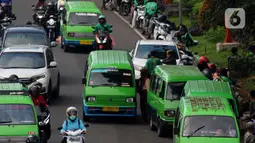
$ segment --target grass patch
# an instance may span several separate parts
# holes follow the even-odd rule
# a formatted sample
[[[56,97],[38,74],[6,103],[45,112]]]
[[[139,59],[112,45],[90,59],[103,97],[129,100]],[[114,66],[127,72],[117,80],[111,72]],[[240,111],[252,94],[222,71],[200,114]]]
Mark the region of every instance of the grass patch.
[[[185,16],[183,16],[182,21],[182,23],[188,27],[190,27],[192,24],[190,20],[189,21],[189,17]],[[177,26],[180,25],[179,21],[179,17],[173,16],[169,17],[169,19],[170,21],[175,23]]]

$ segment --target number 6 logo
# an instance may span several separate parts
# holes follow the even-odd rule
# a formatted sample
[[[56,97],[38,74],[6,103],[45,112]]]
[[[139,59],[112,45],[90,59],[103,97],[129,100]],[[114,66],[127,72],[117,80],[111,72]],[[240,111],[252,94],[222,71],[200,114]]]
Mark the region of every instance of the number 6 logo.
[[[228,8],[225,12],[225,24],[226,28],[231,29],[241,29],[245,27],[245,13],[244,9],[240,8]]]

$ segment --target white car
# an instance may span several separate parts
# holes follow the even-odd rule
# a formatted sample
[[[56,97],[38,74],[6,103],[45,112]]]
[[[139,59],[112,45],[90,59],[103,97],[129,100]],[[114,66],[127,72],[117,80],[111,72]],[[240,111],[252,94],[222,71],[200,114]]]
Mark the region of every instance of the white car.
[[[136,44],[135,49],[133,49],[130,53],[134,65],[135,71],[135,77],[137,81],[140,77],[140,70],[144,67],[149,55],[151,51],[157,51],[158,55],[158,56],[162,61],[165,57],[166,51],[169,50],[173,50],[175,54],[176,60],[177,65],[182,65],[181,59],[178,48],[177,47],[175,43],[171,41],[153,40],[138,40]]]
[[[7,78],[11,76],[9,75],[17,75],[21,81],[25,83],[29,83],[29,80],[32,78],[36,79],[36,81],[42,83],[44,91],[42,91],[42,94],[45,95],[45,98],[48,99],[53,96],[51,95],[57,96],[59,95],[60,79],[60,75],[59,71],[57,67],[57,63],[55,60],[52,50],[46,46],[38,45],[18,45],[16,46],[8,47],[2,50],[0,54],[0,76],[3,78]]]

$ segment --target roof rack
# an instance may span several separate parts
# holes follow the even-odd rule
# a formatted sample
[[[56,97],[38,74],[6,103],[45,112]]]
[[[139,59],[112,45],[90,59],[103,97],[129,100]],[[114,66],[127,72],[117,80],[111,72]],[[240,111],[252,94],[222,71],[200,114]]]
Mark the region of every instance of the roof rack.
[[[193,98],[189,98],[190,104],[193,112],[195,112],[199,110],[199,109],[206,110],[210,109],[215,110],[216,110],[220,109],[225,110],[225,107],[223,103],[221,98],[219,97],[191,97]]]

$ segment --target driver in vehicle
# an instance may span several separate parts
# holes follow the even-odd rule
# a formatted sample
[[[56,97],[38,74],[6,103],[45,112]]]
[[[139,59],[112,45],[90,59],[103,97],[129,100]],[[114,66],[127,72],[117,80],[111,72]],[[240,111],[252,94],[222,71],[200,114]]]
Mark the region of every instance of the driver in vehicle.
[[[62,125],[62,130],[61,128],[60,133],[64,136],[68,135],[67,134],[66,131],[70,130],[74,131],[72,130],[79,130],[79,129],[83,130],[83,133],[87,134],[88,132],[82,121],[78,118],[78,111],[76,107],[70,107],[68,108],[67,108],[66,112],[67,118],[68,119],[64,121]],[[65,143],[67,142],[67,138],[64,137],[62,141],[61,142],[61,143]]]

